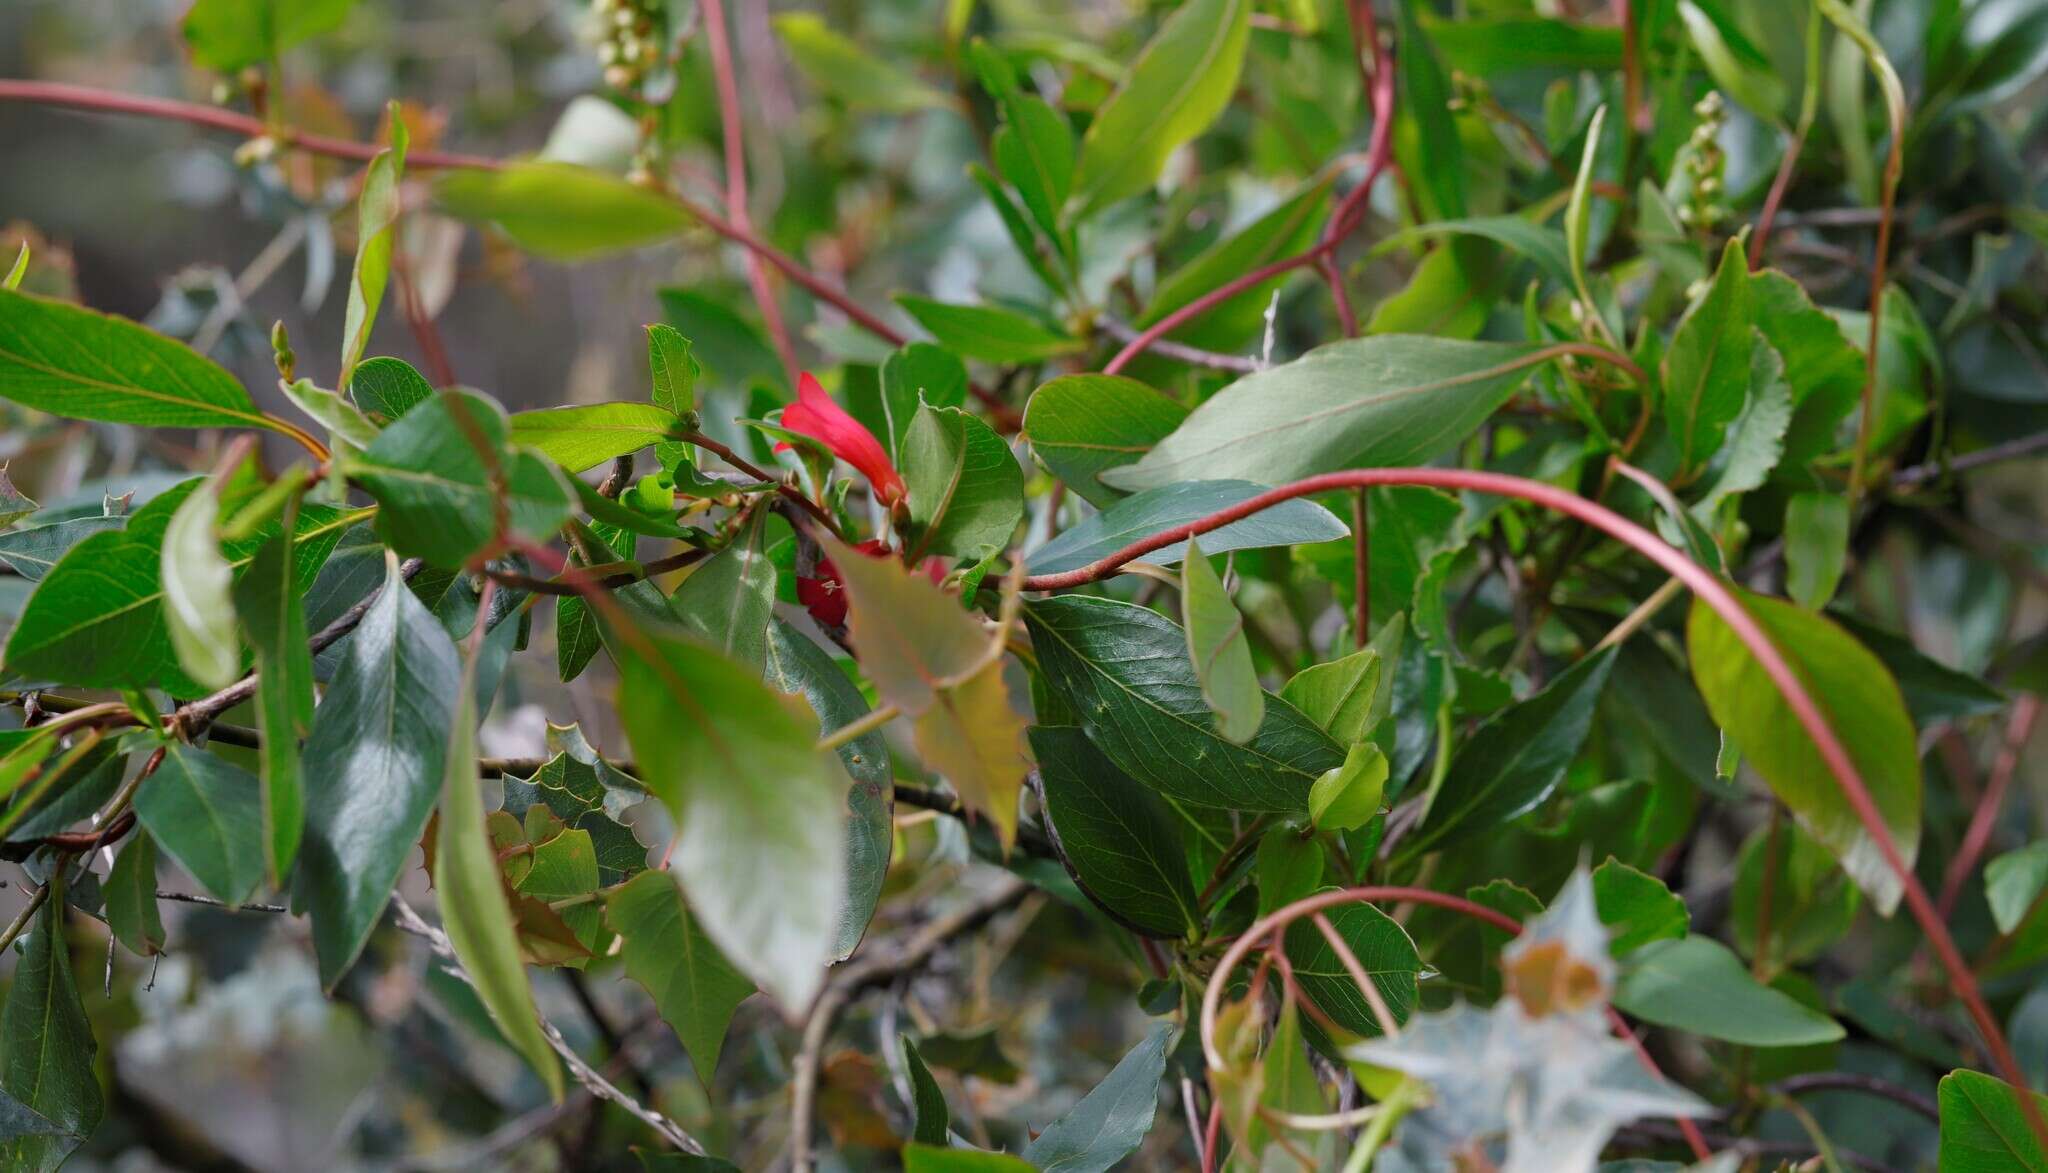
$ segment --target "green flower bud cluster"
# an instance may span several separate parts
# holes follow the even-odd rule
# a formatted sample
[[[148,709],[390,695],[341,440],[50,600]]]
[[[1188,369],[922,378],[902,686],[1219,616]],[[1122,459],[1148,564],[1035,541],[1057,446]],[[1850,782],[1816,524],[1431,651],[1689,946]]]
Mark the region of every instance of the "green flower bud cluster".
[[[1687,181],[1685,198],[1677,208],[1678,218],[1686,227],[1709,231],[1731,214],[1723,199],[1726,156],[1718,141],[1719,133],[1726,121],[1726,104],[1719,93],[1711,91],[1695,104],[1694,111],[1699,120],[1680,156],[1680,166]]]
[[[592,11],[600,22],[598,52],[607,85],[619,91],[635,91],[662,62],[664,55],[661,12],[655,0],[593,0]]]

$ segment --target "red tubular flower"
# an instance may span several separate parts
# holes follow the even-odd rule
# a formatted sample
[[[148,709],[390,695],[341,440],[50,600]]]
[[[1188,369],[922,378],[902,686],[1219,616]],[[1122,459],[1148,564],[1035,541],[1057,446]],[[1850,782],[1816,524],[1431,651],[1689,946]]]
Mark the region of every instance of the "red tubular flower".
[[[837,568],[830,559],[821,557],[815,567],[816,577],[797,576],[796,595],[814,619],[827,628],[841,628],[847,620],[848,602]],[[891,557],[893,552],[885,542],[872,539],[855,544],[852,549],[865,556],[879,559]],[[937,558],[927,558],[920,569],[935,586],[945,578],[946,570],[944,562]]]
[[[835,402],[809,372],[803,372],[799,378],[798,401],[784,409],[780,424],[786,429],[818,440],[830,452],[862,473],[869,482],[878,500],[886,507],[892,508],[904,498],[908,489],[882,445],[870,431]]]

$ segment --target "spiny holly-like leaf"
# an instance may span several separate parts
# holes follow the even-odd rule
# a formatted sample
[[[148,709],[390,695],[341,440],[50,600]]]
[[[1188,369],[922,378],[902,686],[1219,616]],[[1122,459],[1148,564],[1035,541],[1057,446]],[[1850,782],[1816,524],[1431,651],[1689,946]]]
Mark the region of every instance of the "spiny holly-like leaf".
[[[754,991],[754,984],[732,967],[707,937],[692,916],[673,877],[650,870],[605,896],[607,915],[612,930],[621,937],[625,971],[649,993],[663,1018],[675,1031],[704,1085],[712,1086],[723,1039],[736,1007]]]

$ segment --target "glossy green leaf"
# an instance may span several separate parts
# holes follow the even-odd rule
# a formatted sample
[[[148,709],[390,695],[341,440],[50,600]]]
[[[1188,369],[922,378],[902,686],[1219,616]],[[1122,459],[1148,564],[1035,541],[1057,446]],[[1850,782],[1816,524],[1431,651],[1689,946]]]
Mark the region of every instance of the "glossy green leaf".
[[[1281,908],[1313,893],[1322,882],[1325,867],[1324,850],[1320,843],[1292,825],[1283,823],[1268,828],[1259,836],[1253,862],[1253,875],[1257,890],[1256,915],[1262,918]]]
[[[675,814],[679,827],[671,865],[705,933],[731,962],[787,1010],[808,1006],[834,953],[845,886],[845,772],[834,758],[814,751],[814,723],[806,705],[762,684],[759,674],[679,634],[647,626],[616,643],[622,670],[617,703],[646,787]]]
[[[122,848],[102,885],[109,930],[130,952],[140,956],[153,956],[163,951],[165,936],[156,895],[156,843],[146,831],[139,831]]]
[[[2048,1115],[2048,1098],[2031,1091],[2021,1092],[1993,1076],[1970,1070],[1955,1070],[1941,1079],[1938,1090],[1940,1131],[1939,1158],[1941,1173],[2041,1173],[2048,1168],[2048,1158],[2035,1135],[2018,1098],[2022,1094],[2032,1096],[2039,1112]]]
[[[1364,969],[1397,1023],[1404,1023],[1417,1004],[1421,961],[1414,942],[1400,924],[1371,904],[1345,904],[1327,910],[1326,917]],[[1285,951],[1304,994],[1341,1027],[1363,1037],[1379,1036],[1381,1029],[1372,1008],[1325,937],[1310,918],[1290,922],[1284,934]]]
[[[1119,376],[1085,374],[1062,376],[1040,386],[1026,406],[1024,429],[1038,462],[1080,496],[1101,509],[1111,505],[1125,495],[1101,483],[1097,476],[1105,470],[1134,462],[1187,419],[1188,409],[1143,383]]]
[[[93,1064],[97,1046],[75,983],[62,925],[67,905],[60,885],[45,902],[25,938],[0,1015],[0,1039],[5,1039],[4,1055],[0,1055],[0,1092],[53,1127],[0,1139],[0,1165],[27,1173],[52,1173],[97,1126],[103,1115],[103,1098]]]
[[[560,1064],[541,1029],[497,855],[486,829],[476,748],[476,716],[472,682],[476,662],[473,654],[458,687],[447,735],[432,876],[446,934],[478,996],[502,1036],[542,1080],[553,1100],[560,1103],[565,1089]]]
[[[343,650],[341,664],[319,705],[305,749],[306,822],[292,902],[295,910],[311,913],[322,984],[330,990],[353,963],[383,914],[402,868],[425,827],[443,785],[450,729],[465,685],[457,653],[442,625],[403,583],[395,557],[387,556],[386,580]]]
[[[1004,97],[1005,122],[991,135],[990,150],[998,169],[1012,185],[1038,225],[1057,240],[1060,214],[1072,190],[1076,161],[1075,139],[1066,115],[1036,96],[1014,93]]]
[[[673,327],[663,322],[646,326],[651,385],[650,400],[653,405],[680,417],[697,409],[697,383],[702,371],[689,340]],[[679,441],[657,439],[656,445],[657,458],[663,469],[672,471],[690,459],[687,446]],[[676,427],[679,421],[670,421],[669,427]]]
[[[1818,306],[1798,283],[1780,271],[1767,269],[1751,275],[1748,285],[1752,322],[1784,360],[1784,376],[1793,396],[1793,414],[1784,438],[1784,463],[1797,467],[1832,448],[1836,428],[1860,400],[1865,365],[1859,347],[1845,334],[1842,324]]]
[[[1395,40],[1401,47],[1400,67],[1396,74],[1394,158],[1405,174],[1414,176],[1417,195],[1428,220],[1453,219],[1467,215],[1467,166],[1453,113],[1451,84],[1429,35],[1418,21],[1418,0],[1396,0]]]
[[[434,397],[435,389],[414,367],[400,359],[380,356],[361,360],[354,369],[348,385],[359,409],[388,423],[401,417],[420,403]]]
[[[389,104],[386,123],[390,137],[389,147],[377,153],[364,172],[358,203],[357,250],[347,298],[339,386],[349,386],[354,368],[365,352],[388,280],[401,205],[401,185],[409,139],[397,101]]]
[[[838,755],[852,783],[846,794],[847,884],[836,937],[835,960],[843,960],[858,946],[879,903],[887,876],[895,838],[892,764],[887,739],[879,729],[856,738],[837,748]],[[767,640],[765,677],[770,686],[783,692],[802,695],[818,716],[820,738],[867,714],[871,707],[851,678],[818,645],[779,618],[771,623]]]
[[[1117,921],[1149,936],[1168,939],[1183,938],[1201,923],[1198,901],[1190,875],[1180,819],[1164,801],[1117,768],[1077,727],[1037,726],[1029,731],[1031,746],[1039,765],[1045,816],[1064,863],[1082,890]]]
[[[605,172],[564,163],[520,161],[493,170],[469,169],[450,171],[436,182],[435,199],[443,211],[463,220],[493,223],[523,248],[550,259],[576,261],[641,246],[677,234],[690,223],[690,216],[676,201]]]
[[[1034,573],[1059,573],[1076,569],[1114,553],[1140,539],[1239,504],[1266,491],[1265,486],[1245,481],[1192,481],[1140,492],[1073,526],[1032,552],[1029,563]],[[1350,536],[1348,528],[1335,515],[1310,500],[1296,498],[1200,535],[1200,541],[1210,555],[1238,550],[1329,541]],[[1143,562],[1170,566],[1185,559],[1188,543],[1183,540],[1142,555]]]
[[[1850,527],[1850,503],[1848,497],[1838,493],[1808,492],[1791,495],[1786,505],[1785,537],[1786,591],[1796,603],[1811,610],[1823,609],[1834,595],[1845,568]]]
[[[774,26],[795,65],[813,87],[852,109],[880,113],[901,114],[948,107],[953,103],[948,95],[881,57],[868,52],[829,25],[821,16],[808,12],[788,12],[774,17]]]
[[[1591,654],[1557,676],[1543,691],[1500,712],[1459,745],[1426,822],[1404,846],[1410,852],[1433,850],[1477,833],[1495,829],[1537,808],[1555,792],[1590,729],[1597,703],[1614,663],[1613,648]]]
[[[221,505],[216,484],[211,478],[194,489],[174,511],[165,530],[161,554],[161,566],[166,630],[181,668],[188,677],[209,691],[225,688],[241,674],[242,656],[231,590],[235,573],[222,553],[217,531]]]
[[[1148,609],[1103,598],[1060,595],[1025,605],[1024,614],[1045,678],[1077,712],[1090,739],[1125,773],[1172,798],[1203,806],[1305,814],[1309,787],[1324,771],[1342,763],[1343,750],[1292,705],[1269,695],[1262,726],[1248,744],[1236,745],[1220,736],[1187,656],[1186,635],[1178,625]]]
[[[983,422],[959,408],[920,407],[904,438],[898,460],[908,486],[914,550],[976,562],[1006,549],[1024,515],[1023,472],[1005,440]]]
[[[1832,851],[1881,912],[1888,915],[1901,896],[1901,886],[1845,798],[1814,743],[1750,652],[1711,608],[1696,602],[1688,622],[1688,641],[1694,678],[1715,720],[1805,829]],[[1914,729],[1898,687],[1881,661],[1835,623],[1789,603],[1738,591],[1738,598],[1793,667],[1851,757],[1907,866],[1912,866],[1920,838],[1921,776]]]
[[[1652,942],[1631,953],[1624,964],[1613,995],[1613,1003],[1626,1013],[1650,1023],[1747,1046],[1784,1047],[1831,1042],[1845,1037],[1843,1028],[1832,1019],[1777,990],[1759,983],[1727,947],[1708,937],[1691,935],[1678,939]]]
[[[1033,1173],[1035,1166],[1024,1160],[1004,1153],[940,1147],[916,1143],[905,1145],[902,1152],[904,1173]]]
[[[163,686],[177,695],[196,696],[207,691],[185,677],[170,641],[161,579],[162,549],[172,515],[200,482],[193,479],[161,495],[132,515],[122,530],[96,533],[73,545],[43,578],[7,644],[6,665],[15,671],[88,687]],[[309,581],[333,551],[343,532],[368,513],[308,504],[299,510],[294,532],[295,573]],[[222,554],[236,577],[242,576],[262,545],[283,529],[275,519],[258,528],[250,537],[222,543]]]
[[[1278,693],[1342,744],[1355,744],[1364,738],[1385,716],[1392,700],[1391,676],[1377,648],[1367,647],[1325,663],[1313,665],[1294,675]]]
[[[1244,619],[1194,538],[1188,540],[1181,592],[1183,626],[1187,634],[1189,657],[1205,701],[1216,718],[1215,731],[1226,740],[1239,745],[1256,735],[1263,720],[1265,694],[1259,683],[1244,630]]]
[[[168,856],[216,898],[230,904],[242,903],[253,892],[265,872],[260,780],[248,772],[212,754],[180,744],[170,744],[158,769],[137,790],[133,805],[139,821]]]
[[[1657,878],[1610,857],[1592,871],[1591,878],[1599,919],[1609,928],[1609,950],[1619,959],[1650,942],[1684,937],[1690,930],[1690,915],[1684,901]]]
[[[1348,751],[1344,764],[1324,773],[1310,788],[1309,811],[1313,825],[1319,830],[1343,832],[1361,828],[1380,812],[1389,773],[1388,759],[1377,745],[1369,741],[1357,741]]]
[[[518,412],[509,418],[511,442],[535,449],[572,472],[582,472],[610,460],[660,442],[678,427],[678,417],[666,407],[651,403],[616,402]]]
[[[997,364],[1033,363],[1082,350],[1084,343],[1022,314],[995,306],[947,303],[908,295],[899,295],[896,302],[937,339],[939,343],[962,356]]]
[[[1434,458],[1465,437],[1508,398],[1529,373],[1536,348],[1525,344],[1478,342],[1415,335],[1380,335],[1325,345],[1292,362],[1246,376],[1204,402],[1186,421],[1135,464],[1103,471],[1100,478],[1113,487],[1133,491],[1197,479],[1243,478],[1279,483],[1341,468],[1420,464]]]
[[[1729,242],[1710,286],[1681,318],[1664,361],[1664,418],[1673,438],[1682,472],[1690,473],[1702,468],[1720,447],[1725,432],[1741,412],[1748,394],[1751,362],[1749,272],[1740,241]]]
[[[494,401],[469,392],[448,392],[406,414],[350,463],[349,474],[379,501],[377,530],[400,556],[424,558],[435,566],[456,570],[493,541],[500,508],[513,531],[531,540],[546,540],[568,516],[574,499],[559,470],[533,454],[507,447],[508,423],[504,412]]]
[[[1081,1101],[1045,1128],[1024,1150],[1023,1157],[1042,1173],[1106,1173],[1136,1152],[1153,1125],[1174,1032],[1171,1022],[1156,1025]]]
[[[1845,612],[1835,611],[1829,616],[1851,633],[1884,663],[1899,683],[1906,705],[1917,725],[1923,726],[1993,713],[2005,707],[2010,698],[1977,675],[1958,671],[1918,651],[1906,637]]]
[[[0,396],[32,408],[68,418],[161,427],[273,427],[258,411],[241,383],[224,369],[184,344],[129,321],[67,303],[0,289]]]
[[[1145,191],[1157,180],[1172,152],[1204,131],[1229,105],[1249,44],[1251,0],[1194,0],[1172,11],[1130,69],[1123,82],[1098,111],[1083,138],[1072,199],[1074,212],[1082,218],[1112,203]]]
[[[912,1088],[912,1141],[917,1144],[943,1147],[948,1144],[950,1114],[942,1092],[910,1036],[905,1035],[900,1037],[904,1062]]]
[[[315,706],[313,664],[309,650],[301,583],[287,543],[281,534],[263,544],[233,593],[242,631],[254,649],[258,688],[255,704],[262,744],[258,752],[266,873],[275,886],[289,873],[303,831],[304,803],[299,740],[311,727]]]
[[[765,548],[769,510],[757,508],[729,544],[687,577],[670,600],[670,606],[685,631],[739,663],[759,671],[765,666],[767,634],[776,595],[777,570]]]
[[[180,27],[195,64],[218,73],[232,74],[248,66],[272,63],[282,52],[339,26],[356,0],[198,0],[188,8]]]

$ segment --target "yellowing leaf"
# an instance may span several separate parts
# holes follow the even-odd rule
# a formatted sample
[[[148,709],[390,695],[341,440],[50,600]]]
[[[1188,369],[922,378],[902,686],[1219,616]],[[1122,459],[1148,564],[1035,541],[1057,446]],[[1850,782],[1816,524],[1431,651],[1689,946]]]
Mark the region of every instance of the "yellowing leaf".
[[[967,809],[986,813],[1006,847],[1014,842],[1018,818],[1018,800],[1024,778],[1033,764],[1026,749],[1024,720],[1011,705],[1003,679],[1003,661],[997,656],[961,683],[938,692],[934,703],[914,724],[915,743],[929,765],[951,783]]]

